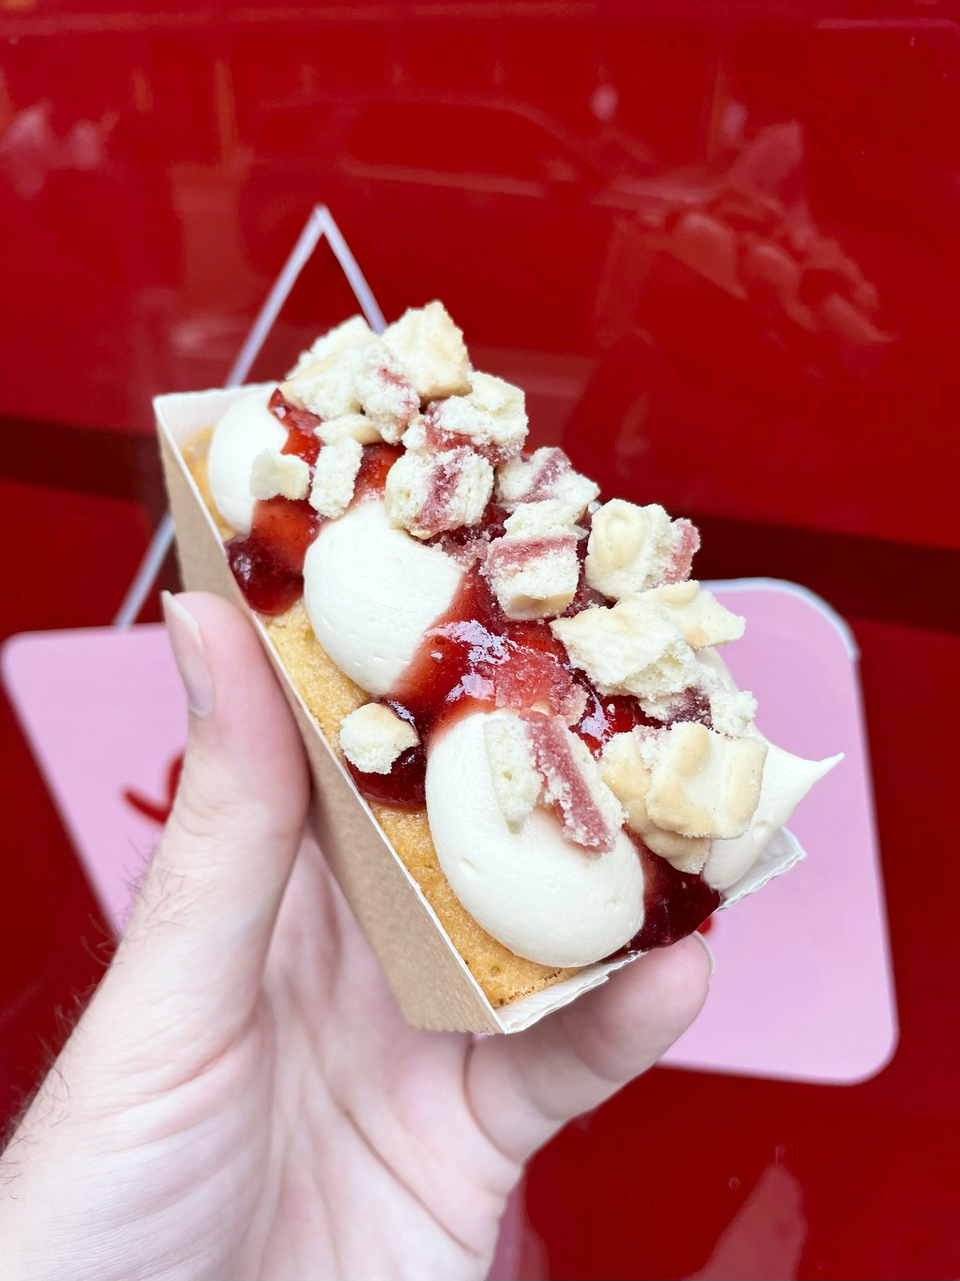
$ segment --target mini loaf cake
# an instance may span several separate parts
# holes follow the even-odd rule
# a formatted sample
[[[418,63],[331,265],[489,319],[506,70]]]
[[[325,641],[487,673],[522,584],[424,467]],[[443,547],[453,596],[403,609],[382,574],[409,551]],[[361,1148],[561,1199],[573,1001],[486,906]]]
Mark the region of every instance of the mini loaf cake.
[[[439,302],[409,311],[379,337],[357,316],[318,339],[278,388],[252,390],[187,447],[186,458],[224,540],[235,580],[265,625],[290,678],[491,1002],[498,1006],[540,990],[603,958],[664,946],[697,929],[745,877],[805,793],[839,758],[809,762],[776,748],[754,727],[754,697],[737,689],[717,649],[742,635],[744,623],[690,577],[700,538],[694,526],[657,506],[599,499],[598,487],[554,447],[526,452],[527,418],[521,389],[472,368],[462,334]]]

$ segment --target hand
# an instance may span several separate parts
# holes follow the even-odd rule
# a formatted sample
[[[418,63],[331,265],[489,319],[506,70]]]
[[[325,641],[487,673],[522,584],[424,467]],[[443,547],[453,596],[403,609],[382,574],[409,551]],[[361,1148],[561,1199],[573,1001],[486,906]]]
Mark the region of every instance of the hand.
[[[527,1157],[568,1119],[597,1105],[654,1062],[694,1018],[706,994],[708,957],[693,939],[643,957],[598,989],[523,1034],[482,1038],[409,1029],[313,840],[304,831],[310,783],[298,731],[254,632],[236,610],[211,595],[187,594],[167,601],[168,626],[191,706],[187,756],[177,800],[111,966],[10,1142],[0,1169],[0,1251],[5,1279],[249,1278],[417,1278],[482,1278],[490,1265],[504,1202]]]

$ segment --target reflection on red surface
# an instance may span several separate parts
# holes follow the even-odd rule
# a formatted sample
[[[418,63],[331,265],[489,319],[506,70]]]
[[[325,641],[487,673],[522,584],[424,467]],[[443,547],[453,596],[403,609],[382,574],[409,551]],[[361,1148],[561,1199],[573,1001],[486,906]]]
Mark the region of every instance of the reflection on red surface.
[[[162,826],[166,823],[172,809],[183,766],[184,756],[180,753],[170,764],[166,780],[166,795],[162,800],[158,801],[142,795],[138,790],[130,788],[123,790],[123,800],[144,816]]]
[[[949,470],[936,465],[952,442],[960,288],[956,214],[957,30],[946,21],[863,15],[839,24],[810,3],[774,26],[727,2],[702,13],[698,25],[676,25],[642,4],[624,14],[519,12],[502,21],[481,6],[424,12],[399,7],[389,22],[345,11],[192,9],[164,14],[132,7],[97,17],[91,3],[64,6],[57,21],[25,4],[0,15],[0,216],[0,288],[9,300],[0,364],[0,412],[145,429],[150,392],[217,383],[313,201],[329,203],[390,316],[435,294],[445,298],[483,362],[527,386],[540,439],[602,446],[601,468],[620,491],[688,508],[957,547]],[[303,339],[350,307],[346,289],[322,254],[291,301],[263,370],[279,373]]]
[[[960,329],[960,31],[949,6],[903,3],[671,6],[229,7],[216,2],[112,6],[93,0],[44,0],[0,8],[0,415],[148,431],[151,393],[220,383],[312,203],[329,203],[388,316],[439,295],[464,327],[476,362],[525,386],[535,444],[560,444],[612,492],[741,520],[761,571],[766,522],[957,549],[953,464]],[[843,1090],[658,1070],[553,1142],[531,1166],[527,1208],[547,1275],[564,1278],[789,1275],[808,1278],[956,1276],[958,1251],[956,941],[960,878],[942,834],[956,829],[957,636],[902,623],[858,622],[902,1030],[899,1053],[877,1080]],[[0,975],[0,1077],[8,1113],[38,1065],[37,1035],[54,1036],[52,1010],[100,973],[81,943],[96,912],[14,725],[4,711],[0,787],[12,845],[30,853],[5,873],[11,913]],[[107,622],[144,544],[142,512],[114,500],[78,465],[76,493],[3,483],[4,511],[22,546],[3,568],[4,630]],[[356,308],[325,248],[304,272],[255,375],[282,373],[306,339]],[[886,590],[881,555],[871,559],[875,595]],[[905,714],[918,748],[903,752]],[[796,576],[818,572],[798,551]],[[829,539],[809,555],[831,558]]]

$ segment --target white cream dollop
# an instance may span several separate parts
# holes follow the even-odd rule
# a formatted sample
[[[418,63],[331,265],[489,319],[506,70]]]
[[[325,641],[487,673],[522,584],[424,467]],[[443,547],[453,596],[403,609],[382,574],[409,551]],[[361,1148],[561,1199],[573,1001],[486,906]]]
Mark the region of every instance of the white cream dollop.
[[[388,694],[412,660],[428,628],[450,608],[463,575],[454,560],[437,547],[425,546],[402,530],[391,528],[383,502],[372,499],[355,503],[341,518],[326,523],[307,551],[304,563],[304,603],[318,641],[340,669],[365,690],[375,695]]]
[[[484,929],[520,956],[549,966],[583,966],[602,959],[626,944],[642,926],[644,882],[641,860],[630,838],[621,831],[612,850],[597,855],[563,839],[559,821],[545,809],[533,809],[516,832],[510,829],[497,802],[484,740],[484,723],[509,711],[467,715],[436,736],[429,746],[426,779],[426,800],[431,832],[442,869],[459,900]]]
[[[287,439],[288,431],[267,408],[273,388],[257,390],[235,402],[219,421],[213,433],[208,458],[208,477],[212,496],[221,515],[240,535],[249,535],[252,524],[255,500],[251,492],[251,477],[254,460],[266,451],[281,451]]]
[[[763,739],[768,743],[768,752],[764,763],[759,803],[747,830],[743,835],[732,839],[714,840],[702,873],[704,879],[713,889],[724,890],[730,888],[752,867],[778,830],[786,823],[797,806],[814,784],[844,758],[842,753],[820,761],[812,761],[792,754]],[[753,736],[762,739],[762,735],[754,729]]]

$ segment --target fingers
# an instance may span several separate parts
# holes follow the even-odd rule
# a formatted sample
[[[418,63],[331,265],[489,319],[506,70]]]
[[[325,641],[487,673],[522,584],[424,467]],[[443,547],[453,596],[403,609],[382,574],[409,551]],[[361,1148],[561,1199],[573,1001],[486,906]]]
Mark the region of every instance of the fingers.
[[[475,1116],[493,1142],[510,1157],[522,1161],[571,1118],[600,1104],[629,1080],[651,1067],[696,1017],[706,997],[710,963],[705,949],[692,937],[669,948],[651,952],[613,975],[604,985],[520,1035],[487,1038],[475,1044],[468,1067],[467,1090]]]
[[[192,1018],[245,1018],[256,996],[274,921],[300,840],[309,793],[306,763],[298,730],[256,634],[238,610],[216,596],[188,593],[164,599],[170,642],[185,684],[190,708],[186,757],[174,808],[134,909],[109,980],[114,988],[134,983],[137,1001],[161,1000],[190,1010]]]

